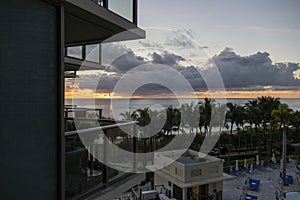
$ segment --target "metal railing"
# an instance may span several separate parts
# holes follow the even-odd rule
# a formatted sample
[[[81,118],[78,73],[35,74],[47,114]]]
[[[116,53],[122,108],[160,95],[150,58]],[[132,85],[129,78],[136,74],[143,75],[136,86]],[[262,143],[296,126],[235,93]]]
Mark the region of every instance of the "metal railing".
[[[90,128],[79,130],[69,131],[64,133],[65,137],[66,149],[65,155],[66,159],[66,199],[79,199],[85,196],[88,196],[89,194],[109,185],[116,183],[120,180],[129,176],[130,174],[118,171],[107,166],[96,159],[95,156],[90,153],[91,148],[88,150],[82,142],[79,135],[92,134],[96,133],[100,136],[104,134],[112,138],[116,132],[120,133],[123,131],[119,127],[132,127],[132,131],[137,131],[135,127],[137,123],[136,121],[127,121],[123,123],[104,120],[107,123],[113,123],[108,125],[98,127]],[[129,150],[136,151],[136,138],[132,137],[129,143],[123,146],[128,146]],[[104,156],[106,149],[105,144],[103,148],[104,149],[100,148]],[[132,164],[134,167],[136,161],[133,157]],[[103,120],[94,120],[100,122]],[[91,120],[89,119],[81,119],[84,120]],[[125,141],[128,142],[128,139]]]
[[[72,131],[66,132],[65,131],[65,136],[77,135],[82,134],[87,134],[96,132],[103,133],[103,131],[110,129],[122,127],[128,126],[132,126],[137,124],[139,122],[135,121],[130,121],[132,122],[127,122],[115,124],[103,126],[101,127],[97,127],[85,129]],[[103,121],[101,120],[96,120],[99,121]],[[85,120],[84,117],[83,120]],[[91,119],[86,119],[89,120]]]
[[[137,25],[137,0],[90,0],[92,1],[98,5],[103,7],[117,14],[127,20]]]

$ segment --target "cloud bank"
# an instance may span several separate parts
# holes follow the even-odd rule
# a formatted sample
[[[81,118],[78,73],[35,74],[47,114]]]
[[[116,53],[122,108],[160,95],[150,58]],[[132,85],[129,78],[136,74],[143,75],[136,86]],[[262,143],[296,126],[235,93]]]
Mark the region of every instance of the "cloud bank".
[[[279,90],[294,90],[300,88],[300,80],[296,76],[300,74],[300,68],[299,63],[273,63],[270,57],[270,54],[266,52],[258,52],[252,55],[246,56],[239,55],[230,48],[225,48],[207,61],[207,66],[214,64],[217,66],[223,79],[226,90],[248,91]],[[149,73],[151,70],[151,63],[166,65],[173,68],[183,75],[188,81],[196,92],[206,91],[207,89],[205,82],[199,71],[204,74],[212,73],[210,66],[206,68],[201,68],[198,66],[183,66],[182,62],[186,59],[182,57],[169,52],[154,52],[144,57],[138,56],[132,51],[127,49],[126,53],[114,60],[106,70],[108,73],[102,75],[100,81],[97,85],[97,92],[102,93],[108,93],[112,92],[114,87],[117,82],[124,74],[137,66],[146,64],[150,66],[138,73],[139,78],[149,78]],[[143,96],[150,95],[163,95],[171,93],[168,89],[157,84],[152,84],[139,88],[134,95],[139,95]],[[78,86],[82,89],[95,89],[95,80],[99,79],[99,75],[84,75],[79,78],[86,80]],[[165,74],[165,80],[172,79],[168,74]],[[120,52],[120,47],[116,49]]]

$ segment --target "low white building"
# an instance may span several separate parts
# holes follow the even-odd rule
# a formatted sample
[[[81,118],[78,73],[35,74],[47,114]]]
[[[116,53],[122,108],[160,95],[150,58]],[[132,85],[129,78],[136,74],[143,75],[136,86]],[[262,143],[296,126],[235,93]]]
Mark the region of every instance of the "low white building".
[[[175,151],[171,151],[156,153],[154,160],[155,166],[160,166],[161,169],[154,172],[154,182],[155,186],[164,186],[165,190],[164,193],[170,198],[175,198],[178,200],[205,200],[211,199],[222,200],[223,180],[232,177],[223,173],[223,164],[222,160],[211,156],[202,154],[192,150],[177,150]],[[157,191],[161,193],[163,191]]]

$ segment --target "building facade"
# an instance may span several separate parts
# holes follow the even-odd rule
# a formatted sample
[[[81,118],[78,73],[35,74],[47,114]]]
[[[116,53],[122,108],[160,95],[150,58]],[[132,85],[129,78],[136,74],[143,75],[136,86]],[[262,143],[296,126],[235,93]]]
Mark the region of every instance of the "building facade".
[[[223,174],[223,164],[222,160],[216,158],[208,155],[204,155],[200,153],[196,152],[192,150],[177,150],[175,151],[171,151],[159,153],[155,155],[155,163],[165,165],[165,163],[172,163],[165,166],[161,169],[154,172],[155,175],[154,180],[156,186],[163,185],[166,190],[164,191],[169,198],[174,198],[180,200],[200,200],[213,199],[220,200],[222,199],[223,183],[224,179],[230,178],[230,176]]]
[[[116,34],[133,29],[135,32],[129,32],[124,40],[144,38],[145,32],[137,27],[137,0],[37,0],[10,0],[0,2],[1,16],[0,20],[1,28],[0,38],[1,42],[0,51],[0,81],[1,95],[0,99],[1,111],[1,125],[0,129],[1,143],[0,185],[1,199],[41,199],[45,200],[60,199],[108,199],[125,191],[144,178],[129,174],[125,175],[115,172],[106,175],[100,185],[88,173],[91,163],[87,167],[81,168],[83,176],[73,176],[79,170],[68,166],[77,166],[77,160],[85,161],[88,152],[81,149],[66,146],[69,142],[65,133],[64,79],[76,76],[76,72],[86,57],[87,45],[98,44]],[[82,55],[79,59],[68,56],[68,49],[75,46],[81,48]],[[75,183],[85,182],[84,186],[74,186],[77,190],[67,191],[70,182]],[[94,61],[92,62],[85,62],[87,67],[101,68],[100,62]],[[73,164],[67,166],[67,162],[73,162]],[[121,182],[122,185],[113,185]],[[114,175],[118,175],[117,179]]]

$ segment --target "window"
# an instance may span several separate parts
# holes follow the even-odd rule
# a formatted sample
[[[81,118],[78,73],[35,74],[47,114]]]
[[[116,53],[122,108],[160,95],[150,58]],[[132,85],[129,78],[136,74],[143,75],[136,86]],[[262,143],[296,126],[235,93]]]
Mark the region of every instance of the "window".
[[[110,0],[108,3],[108,9],[123,17],[128,20],[132,22],[133,20],[133,3],[135,3],[131,0]]]
[[[68,57],[78,58],[79,59],[83,59],[82,52],[83,49],[82,46],[76,46],[74,47],[67,47],[67,52],[66,52]]]
[[[193,177],[199,176],[202,175],[202,170],[200,169],[193,169],[195,170],[191,170],[191,172],[190,176]]]
[[[86,60],[88,61],[97,62],[95,63],[100,63],[100,59],[99,44],[95,44],[93,45],[87,45],[85,46],[86,50]]]
[[[219,173],[218,172],[218,166],[212,166],[214,167],[209,167],[208,169],[208,173],[211,174]]]

